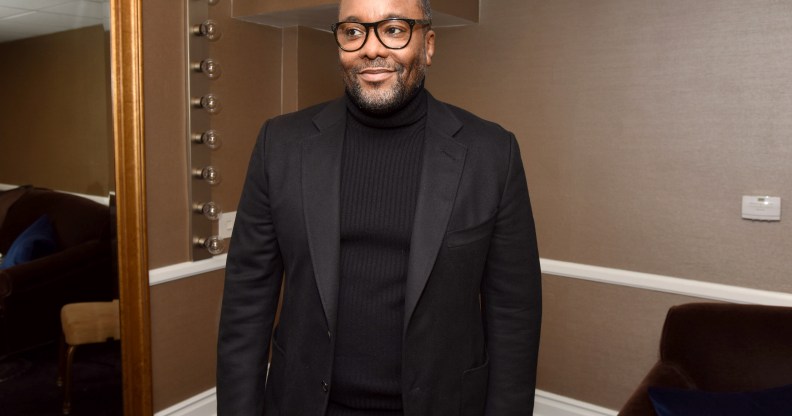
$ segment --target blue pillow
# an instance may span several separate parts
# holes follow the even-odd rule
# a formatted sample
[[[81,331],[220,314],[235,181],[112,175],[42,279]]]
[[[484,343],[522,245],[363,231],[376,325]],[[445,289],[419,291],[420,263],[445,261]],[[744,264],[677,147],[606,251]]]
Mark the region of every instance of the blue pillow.
[[[0,269],[5,269],[51,254],[57,250],[57,244],[54,229],[48,217],[44,215],[39,218],[15,239],[6,255],[4,255],[2,263],[0,263]]]
[[[712,416],[769,416],[792,415],[792,384],[789,385],[760,391],[726,393],[649,387],[648,392],[658,416],[699,416],[703,415]]]

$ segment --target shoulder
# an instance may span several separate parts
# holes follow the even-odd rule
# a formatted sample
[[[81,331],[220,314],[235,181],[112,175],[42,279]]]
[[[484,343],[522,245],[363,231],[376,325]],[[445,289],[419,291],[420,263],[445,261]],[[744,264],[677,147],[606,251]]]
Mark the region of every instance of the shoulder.
[[[286,134],[293,136],[297,136],[316,133],[318,128],[318,121],[326,117],[333,119],[340,119],[343,114],[343,99],[339,98],[334,100],[314,105],[310,107],[293,112],[277,116],[266,121],[263,128],[269,131],[278,133],[279,135]]]
[[[324,129],[344,120],[345,105],[343,99],[336,99],[293,112],[276,116],[265,121],[260,129],[253,148],[253,157],[259,159],[260,163],[274,170],[278,166],[286,168],[298,162],[306,141],[318,135]]]
[[[484,119],[469,111],[454,105],[436,99],[430,95],[430,108],[434,108],[438,118],[450,119],[459,124],[459,130],[456,135],[469,136],[476,136],[497,137],[508,138],[513,134],[497,123]]]
[[[437,121],[435,128],[450,134],[453,139],[470,150],[473,150],[487,154],[494,152],[499,155],[509,154],[516,143],[516,139],[512,133],[497,123],[484,119],[469,111],[454,105],[437,100],[430,96],[430,106],[436,114],[433,118]]]

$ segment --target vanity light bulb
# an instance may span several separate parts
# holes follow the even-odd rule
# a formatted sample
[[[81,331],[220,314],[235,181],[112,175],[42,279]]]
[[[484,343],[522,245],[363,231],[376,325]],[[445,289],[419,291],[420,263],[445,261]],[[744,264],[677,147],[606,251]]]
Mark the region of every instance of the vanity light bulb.
[[[207,166],[202,169],[193,171],[193,175],[196,177],[201,178],[211,185],[216,185],[220,183],[221,177],[219,171],[215,168],[211,166]]]
[[[208,130],[200,135],[200,142],[207,146],[210,150],[217,150],[221,146],[221,142],[220,135],[214,130]]]
[[[216,236],[212,236],[207,238],[196,238],[194,241],[195,245],[201,247],[205,248],[210,254],[214,255],[218,255],[224,252],[225,248],[223,240]]]
[[[201,173],[202,178],[208,182],[209,184],[214,185],[219,184],[221,180],[220,174],[218,170],[211,166],[208,166],[203,169]]]
[[[204,73],[208,79],[213,80],[219,78],[222,73],[222,68],[218,61],[211,58],[207,58],[196,64],[195,62],[192,67],[198,72]]]
[[[222,34],[218,24],[214,20],[208,19],[200,24],[193,27],[193,33],[197,36],[205,37],[208,41],[215,41],[221,38]]]
[[[212,255],[218,255],[224,252],[225,249],[223,241],[217,236],[213,236],[205,241],[204,246]]]
[[[219,99],[214,93],[209,93],[198,99],[193,99],[192,102],[195,107],[204,109],[204,110],[213,115],[218,114],[222,110],[222,106]]]
[[[219,0],[208,0],[209,5],[215,5],[219,3]]]
[[[203,204],[201,208],[201,212],[208,220],[215,221],[219,220],[222,213],[222,211],[216,203],[212,202],[208,202]]]

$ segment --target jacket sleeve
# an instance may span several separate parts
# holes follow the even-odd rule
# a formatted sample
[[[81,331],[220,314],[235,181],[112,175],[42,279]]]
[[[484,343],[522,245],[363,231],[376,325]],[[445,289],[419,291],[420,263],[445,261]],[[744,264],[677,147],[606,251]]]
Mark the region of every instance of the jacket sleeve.
[[[267,123],[261,131],[254,147],[236,216],[227,261],[218,340],[217,379],[218,416],[264,415],[264,393],[268,359],[268,351],[283,273],[283,265],[270,209],[266,155]]]
[[[536,372],[541,320],[541,275],[535,229],[525,176],[518,145],[513,135],[510,135],[510,158],[507,176],[499,205],[482,286],[482,299],[489,363],[489,377],[486,410],[486,416],[532,415],[536,382]]]

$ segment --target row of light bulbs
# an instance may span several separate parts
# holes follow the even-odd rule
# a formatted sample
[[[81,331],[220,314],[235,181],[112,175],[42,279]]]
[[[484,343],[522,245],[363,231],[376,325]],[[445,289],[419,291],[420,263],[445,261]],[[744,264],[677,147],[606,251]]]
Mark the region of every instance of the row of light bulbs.
[[[218,61],[212,58],[207,58],[197,62],[191,62],[190,71],[203,74],[210,80],[217,80],[222,74],[222,67]],[[216,115],[223,109],[218,96],[210,92],[200,97],[191,97],[190,104],[195,108],[202,109],[211,115]],[[192,35],[203,38],[209,41],[216,41],[222,37],[222,32],[218,24],[210,18],[192,28]],[[222,142],[219,134],[213,128],[200,133],[192,133],[190,139],[195,145],[203,145],[211,151],[217,150]],[[223,240],[216,235],[206,237],[202,236],[193,236],[193,244],[197,247],[202,247],[214,256],[225,252],[225,246]],[[219,220],[222,213],[220,206],[213,201],[193,203],[192,210],[197,213],[202,215],[208,220],[214,222]],[[218,169],[210,165],[202,168],[193,168],[191,173],[193,177],[204,180],[210,186],[218,185],[221,181],[221,176]],[[218,0],[209,0],[210,5],[216,4]]]

